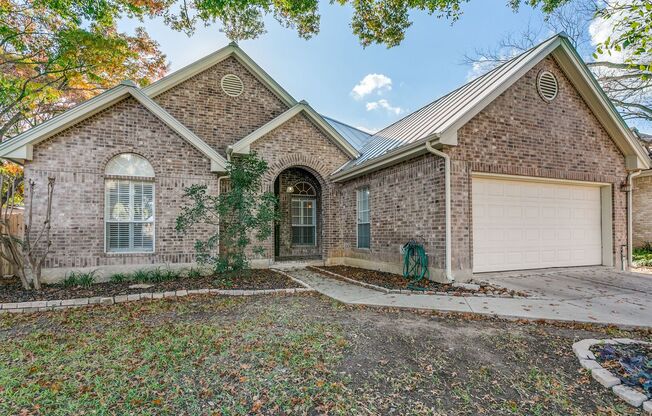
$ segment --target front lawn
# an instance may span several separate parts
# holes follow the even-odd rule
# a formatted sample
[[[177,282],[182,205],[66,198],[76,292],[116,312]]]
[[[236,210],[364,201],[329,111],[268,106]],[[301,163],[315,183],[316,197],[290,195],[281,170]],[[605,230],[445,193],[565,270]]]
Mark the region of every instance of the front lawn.
[[[615,337],[650,338],[650,334],[574,325],[541,325],[453,316],[343,306],[314,293],[288,296],[262,296],[235,298],[202,296],[24,315],[0,315],[0,414],[52,415],[95,414],[237,415],[246,414],[399,414],[465,415],[636,414],[635,410],[622,402],[580,370],[570,347],[578,339]]]

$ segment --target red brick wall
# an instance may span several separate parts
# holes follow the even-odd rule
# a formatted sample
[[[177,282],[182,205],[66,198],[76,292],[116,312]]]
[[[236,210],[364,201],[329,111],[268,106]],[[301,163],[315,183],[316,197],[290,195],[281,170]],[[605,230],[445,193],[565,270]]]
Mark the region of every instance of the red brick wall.
[[[154,100],[187,127],[224,156],[227,146],[233,144],[266,123],[284,112],[288,108],[278,98],[234,58],[230,57],[223,61],[155,97]],[[223,92],[220,85],[222,77],[230,73],[235,74],[243,80],[244,92],[239,97],[230,97]]]
[[[133,98],[128,98],[34,147],[34,159],[25,165],[25,177],[36,181],[39,187],[35,198],[36,224],[43,213],[45,201],[44,194],[48,175],[56,178],[53,206],[52,248],[45,267],[94,267],[104,265],[163,263],[180,263],[194,261],[194,240],[201,232],[182,235],[174,230],[184,188],[193,184],[207,184],[214,191],[216,184],[216,175],[210,172],[210,161],[184,139],[172,131]],[[106,164],[114,155],[126,152],[139,153],[151,163],[155,172],[155,254],[108,254],[104,252],[104,173]]]
[[[652,242],[652,176],[644,176],[642,177],[634,178],[633,200],[633,243],[634,247],[639,247],[648,242]]]
[[[335,209],[337,216],[337,244],[328,254],[332,257],[349,257],[363,260],[401,265],[402,259],[399,248],[411,239],[416,239],[423,244],[429,256],[430,267],[436,269],[444,269],[445,243],[444,169],[443,160],[430,155],[425,155],[354,179],[339,186],[337,190],[338,204]],[[356,189],[369,186],[370,195],[371,249],[357,249]]]
[[[278,175],[286,169],[294,167],[300,167],[305,169],[313,175],[319,182],[321,194],[320,203],[322,212],[320,234],[319,238],[322,246],[322,252],[329,253],[329,248],[336,244],[334,229],[336,210],[336,200],[334,194],[334,185],[330,180],[330,174],[349,160],[348,156],[334,144],[330,138],[324,134],[303,114],[299,114],[255,142],[251,146],[251,150],[256,152],[270,165],[263,182],[266,190],[273,191],[274,182]],[[269,259],[273,254],[273,237],[265,245]]]
[[[447,150],[453,160],[453,234],[454,238],[453,259],[454,269],[472,270],[471,172],[484,172],[609,183],[613,183],[613,203],[614,255],[618,268],[620,263],[619,247],[626,243],[626,194],[619,189],[627,176],[624,157],[553,59],[549,57],[537,65],[458,131],[458,145]],[[545,69],[555,74],[559,83],[559,93],[556,99],[550,103],[543,101],[536,90],[536,78],[539,72]]]

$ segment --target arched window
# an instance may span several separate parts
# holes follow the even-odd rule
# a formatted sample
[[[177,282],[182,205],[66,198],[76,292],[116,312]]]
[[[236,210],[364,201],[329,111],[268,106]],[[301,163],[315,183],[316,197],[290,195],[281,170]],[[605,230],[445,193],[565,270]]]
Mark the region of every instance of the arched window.
[[[315,196],[316,194],[315,190],[313,186],[307,182],[299,182],[293,186],[293,194],[296,195]]]
[[[105,246],[107,252],[154,252],[155,209],[154,186],[154,171],[151,165],[145,158],[133,153],[123,153],[112,158],[107,164],[105,170],[106,179],[105,184]]]

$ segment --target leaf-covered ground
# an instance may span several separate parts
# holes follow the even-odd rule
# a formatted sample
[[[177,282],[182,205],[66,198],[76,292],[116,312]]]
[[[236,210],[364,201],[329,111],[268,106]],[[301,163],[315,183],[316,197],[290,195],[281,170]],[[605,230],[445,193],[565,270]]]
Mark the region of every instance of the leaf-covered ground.
[[[268,289],[301,288],[302,286],[284,275],[269,269],[252,269],[228,275],[201,275],[193,277],[173,271],[169,279],[164,277],[167,270],[156,269],[149,272],[149,277],[146,271],[142,271],[146,280],[135,279],[133,275],[121,275],[126,280],[118,282],[114,281],[88,284],[84,286],[59,284],[44,285],[42,291],[25,290],[17,278],[0,278],[0,302],[23,302],[41,300],[52,300],[82,298],[98,296],[112,296],[125,295],[146,292],[160,292],[180,290],[209,289],[255,290]],[[163,273],[164,280],[151,280],[152,272]],[[147,284],[147,288],[131,286],[138,283]]]
[[[317,294],[231,298],[206,296],[70,310],[32,315],[0,315],[0,414],[38,414],[42,415],[101,414],[239,415],[244,414],[410,414],[467,415],[636,414],[636,410],[621,402],[582,371],[571,351],[572,342],[587,337],[628,336],[650,339],[650,333],[633,333],[586,326],[556,326],[362,308],[345,307]]]

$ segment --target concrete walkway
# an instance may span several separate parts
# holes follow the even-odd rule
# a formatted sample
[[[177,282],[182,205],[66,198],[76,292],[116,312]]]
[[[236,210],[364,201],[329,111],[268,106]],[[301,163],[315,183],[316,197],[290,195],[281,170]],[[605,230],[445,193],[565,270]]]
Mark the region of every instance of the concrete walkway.
[[[595,292],[596,298],[579,300],[574,297],[563,297],[549,298],[541,296],[526,298],[461,297],[437,295],[411,294],[388,294],[356,285],[304,269],[285,271],[319,292],[343,303],[387,307],[408,308],[449,312],[467,312],[514,319],[549,320],[584,322],[598,324],[611,324],[628,327],[652,327],[652,293],[643,294],[636,292],[606,301]]]

